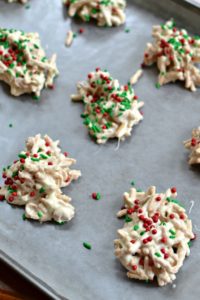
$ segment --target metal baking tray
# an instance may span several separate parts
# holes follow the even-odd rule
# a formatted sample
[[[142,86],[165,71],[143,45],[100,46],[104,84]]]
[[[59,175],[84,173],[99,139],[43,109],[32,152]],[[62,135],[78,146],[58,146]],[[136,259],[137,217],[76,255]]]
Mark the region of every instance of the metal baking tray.
[[[124,225],[114,216],[122,204],[122,194],[130,188],[130,182],[134,179],[138,188],[146,189],[150,185],[156,185],[159,191],[164,191],[169,187],[176,185],[180,199],[188,210],[194,200],[194,207],[190,213],[194,226],[194,230],[198,235],[200,205],[199,196],[200,171],[189,168],[187,161],[188,154],[181,142],[191,136],[191,129],[199,125],[200,105],[200,90],[194,93],[184,89],[182,84],[169,84],[159,89],[154,88],[157,81],[157,71],[155,67],[147,69],[135,88],[137,95],[145,102],[144,113],[144,121],[134,128],[132,136],[122,143],[117,151],[117,140],[111,141],[102,146],[96,145],[88,135],[87,130],[82,124],[80,116],[84,106],[70,102],[70,95],[75,92],[77,81],[85,79],[88,72],[99,66],[106,69],[124,85],[141,64],[146,43],[151,40],[152,25],[161,23],[174,16],[178,26],[186,28],[193,34],[198,34],[200,26],[200,13],[198,8],[180,0],[175,1],[143,0],[128,1],[126,25],[116,28],[106,29],[69,19],[59,0],[32,0],[28,9],[18,4],[7,5],[4,1],[0,1],[0,26],[39,32],[44,46],[49,56],[55,52],[59,55],[57,60],[60,74],[56,81],[56,89],[43,91],[40,102],[34,101],[29,95],[17,98],[10,96],[8,87],[4,84],[0,83],[0,167],[6,166],[13,161],[20,150],[24,148],[24,142],[27,137],[39,133],[48,134],[54,139],[60,139],[63,149],[69,152],[71,156],[77,159],[76,167],[82,171],[82,178],[63,191],[71,197],[76,208],[76,216],[70,223],[60,226],[53,223],[43,224],[22,220],[23,209],[0,202],[0,258],[44,291],[54,299],[86,300],[125,299],[183,299],[199,300],[200,288],[199,281],[200,243],[198,238],[191,249],[191,254],[178,274],[175,289],[170,285],[159,289],[156,285],[127,279],[125,270],[114,256],[113,241],[116,237],[116,231]],[[66,32],[71,28],[76,32],[81,27],[85,29],[84,35],[78,34],[71,48],[65,48],[64,43]],[[100,192],[103,198],[98,201],[91,200],[91,192]],[[92,250],[85,249],[81,244],[86,241],[92,244]],[[13,127],[8,127],[11,122]]]

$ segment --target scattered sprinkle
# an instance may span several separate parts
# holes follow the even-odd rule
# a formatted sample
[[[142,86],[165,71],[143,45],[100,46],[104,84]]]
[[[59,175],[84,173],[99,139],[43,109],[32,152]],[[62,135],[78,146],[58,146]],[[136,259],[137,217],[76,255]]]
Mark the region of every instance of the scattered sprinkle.
[[[159,83],[156,83],[155,86],[158,90],[161,86]]]
[[[94,192],[93,194],[92,192],[92,198],[95,200],[100,200],[101,198],[101,194],[99,193]]]
[[[86,249],[91,250],[92,248],[91,244],[90,244],[86,242],[84,242],[83,245]]]

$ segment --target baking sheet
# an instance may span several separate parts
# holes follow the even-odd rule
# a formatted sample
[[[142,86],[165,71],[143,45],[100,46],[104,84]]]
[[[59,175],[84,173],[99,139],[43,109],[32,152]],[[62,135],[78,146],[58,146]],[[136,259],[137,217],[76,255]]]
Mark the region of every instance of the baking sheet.
[[[73,204],[76,208],[76,217],[70,222],[62,226],[51,224],[41,224],[22,220],[23,209],[10,206],[5,203],[0,203],[0,257],[55,299],[86,300],[96,299],[100,300],[111,299],[171,299],[194,300],[198,299],[200,291],[199,279],[200,243],[198,238],[192,247],[190,256],[177,276],[176,289],[169,285],[160,289],[155,285],[127,279],[125,270],[114,256],[113,242],[118,228],[122,227],[124,222],[114,216],[122,204],[122,194],[130,188],[130,182],[134,179],[138,188],[146,189],[150,185],[156,185],[161,192],[172,186],[177,186],[179,198],[189,210],[192,199],[195,205],[190,214],[197,234],[200,229],[199,218],[200,205],[199,198],[199,188],[200,172],[189,168],[187,164],[188,152],[183,148],[182,141],[190,136],[192,128],[199,125],[200,102],[200,89],[195,94],[185,90],[181,84],[169,84],[158,90],[155,87],[157,72],[155,68],[148,69],[135,88],[139,98],[145,102],[144,113],[144,121],[134,128],[132,137],[122,143],[116,152],[117,140],[109,142],[104,146],[98,146],[90,139],[80,117],[83,108],[81,104],[70,103],[70,94],[75,92],[76,81],[85,79],[88,72],[99,66],[106,69],[124,85],[140,65],[146,43],[151,40],[151,26],[165,21],[171,16],[175,17],[179,26],[186,27],[196,35],[200,26],[199,15],[197,9],[191,10],[172,1],[151,0],[147,1],[128,1],[126,25],[118,28],[102,29],[92,24],[85,24],[69,19],[59,0],[32,0],[29,9],[17,4],[7,5],[4,1],[0,1],[0,26],[39,32],[48,55],[57,52],[60,75],[56,81],[56,87],[54,91],[44,90],[40,102],[33,101],[29,95],[17,98],[10,96],[8,87],[4,84],[0,83],[0,166],[6,166],[14,160],[19,151],[24,148],[24,140],[29,136],[48,133],[53,139],[60,139],[62,148],[78,161],[76,167],[82,171],[82,178],[63,191],[73,198]],[[81,26],[86,31],[76,38],[71,48],[65,48],[64,41],[68,28],[77,31]],[[91,192],[99,192],[103,195],[101,201],[95,201],[90,198]],[[81,245],[85,241],[91,243],[93,249],[89,252]],[[126,33],[124,28],[129,28],[130,32]],[[13,127],[8,127],[11,122]]]

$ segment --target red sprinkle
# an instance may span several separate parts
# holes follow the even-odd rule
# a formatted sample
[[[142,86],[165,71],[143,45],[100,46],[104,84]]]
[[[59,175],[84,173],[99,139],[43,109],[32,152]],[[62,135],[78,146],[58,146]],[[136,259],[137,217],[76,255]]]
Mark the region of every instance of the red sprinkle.
[[[145,216],[144,215],[140,215],[139,218],[139,219],[143,221],[145,218]]]
[[[84,29],[82,28],[80,28],[79,31],[80,34],[84,33]]]
[[[144,259],[142,258],[140,258],[139,263],[139,265],[144,265]]]
[[[129,242],[131,242],[133,244],[137,241],[133,239]]]
[[[180,219],[184,220],[185,219],[185,215],[184,214],[180,214]]]
[[[21,158],[20,161],[23,165],[25,163],[25,159],[23,158]]]
[[[34,197],[35,196],[35,192],[33,191],[31,192],[30,193],[30,197]]]
[[[133,265],[132,268],[132,270],[136,271],[137,269],[137,265]]]
[[[3,201],[5,198],[3,195],[0,195],[0,201]]]
[[[172,187],[171,190],[171,191],[173,194],[177,192],[176,187]]]
[[[167,253],[164,254],[164,259],[168,259],[169,258],[169,254]]]
[[[127,212],[128,214],[132,214],[134,212],[134,208],[131,208],[127,210]]]
[[[170,219],[174,219],[175,217],[175,215],[173,214],[171,214],[169,215]]]
[[[66,158],[68,156],[68,152],[65,152],[63,153]]]
[[[92,195],[92,197],[95,201],[97,198],[97,193],[93,192]]]
[[[9,196],[8,200],[10,201],[8,202],[13,202],[14,201],[14,197],[13,196]]]
[[[166,243],[167,241],[167,237],[163,237],[161,240],[162,243]]]
[[[153,236],[150,236],[147,238],[148,242],[151,242],[153,238],[151,237]]]
[[[196,146],[197,142],[195,138],[192,138],[191,140],[191,144],[192,146]]]
[[[68,176],[65,181],[67,184],[70,180],[70,176]]]
[[[161,199],[160,195],[159,197],[158,195],[155,199],[156,201],[160,201]]]

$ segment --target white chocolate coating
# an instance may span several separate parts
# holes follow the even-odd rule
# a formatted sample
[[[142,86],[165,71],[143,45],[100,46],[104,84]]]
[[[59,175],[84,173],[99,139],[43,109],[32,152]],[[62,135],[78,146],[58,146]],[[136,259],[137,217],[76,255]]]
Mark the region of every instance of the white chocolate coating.
[[[97,25],[100,26],[118,26],[124,23],[125,21],[125,15],[124,11],[126,6],[126,1],[124,0],[102,0],[104,1],[96,0],[63,0],[63,2],[67,7],[68,5],[68,12],[70,17],[75,17],[73,16],[78,15],[82,20],[86,22],[90,21],[90,19],[94,19],[97,20]]]
[[[39,37],[38,33],[25,33],[21,31],[14,30],[0,29],[0,41],[2,42],[0,45],[0,79],[10,85],[11,93],[12,95],[17,96],[27,93],[32,93],[36,96],[39,97],[42,89],[45,87],[52,87],[54,78],[58,73],[56,65],[56,57],[55,53],[49,60],[46,56],[44,51],[41,46]]]
[[[190,37],[185,29],[178,30],[174,25],[173,19],[165,23],[167,24],[161,25],[153,26],[152,35],[154,39],[155,39],[153,43],[148,43],[145,51],[144,58],[144,65],[151,65],[156,63],[158,68],[160,72],[158,79],[158,84],[161,86],[165,84],[170,82],[174,82],[178,80],[185,82],[185,88],[189,89],[192,91],[196,91],[196,86],[200,86],[200,72],[199,68],[195,64],[200,62],[200,36]]]
[[[191,150],[188,163],[191,165],[194,164],[199,164],[200,162],[200,127],[197,128],[192,130],[192,138],[185,141],[184,140],[184,144],[185,148]]]
[[[131,188],[130,192],[124,194],[124,208],[116,215],[119,217],[126,215],[126,222],[123,229],[118,230],[119,239],[114,240],[115,250],[115,254],[128,271],[127,277],[142,280],[153,280],[156,276],[159,285],[163,286],[171,282],[176,278],[176,274],[181,267],[186,256],[190,255],[190,250],[188,243],[191,239],[195,239],[192,230],[192,222],[188,218],[183,207],[181,207],[176,199],[177,194],[174,188],[166,190],[166,193],[158,194],[155,187],[150,187],[147,192],[137,192],[135,188]]]
[[[117,139],[122,140],[131,135],[132,127],[140,122],[144,118],[139,110],[144,104],[143,102],[139,102],[137,96],[135,96],[134,91],[130,84],[124,86],[120,86],[119,81],[112,78],[107,71],[101,71],[98,67],[95,72],[90,72],[88,75],[88,80],[85,82],[79,82],[77,85],[77,95],[72,95],[72,101],[83,101],[85,106],[84,114],[82,115],[84,119],[84,123],[88,128],[90,135],[96,138],[96,143],[102,144],[111,138],[119,138]]]
[[[19,153],[19,160],[15,161],[12,165],[4,169],[3,174],[3,178],[5,178],[5,183],[4,187],[0,189],[0,195],[5,197],[6,201],[11,204],[22,206],[25,206],[25,214],[26,218],[30,218],[42,222],[54,220],[60,223],[71,220],[74,215],[74,207],[69,202],[72,200],[67,196],[61,193],[61,188],[69,185],[72,180],[77,180],[81,176],[81,172],[76,170],[71,170],[70,166],[76,162],[74,159],[65,156],[58,147],[59,141],[54,141],[46,135],[42,139],[40,133],[34,137],[29,137],[26,143],[26,150]]]

